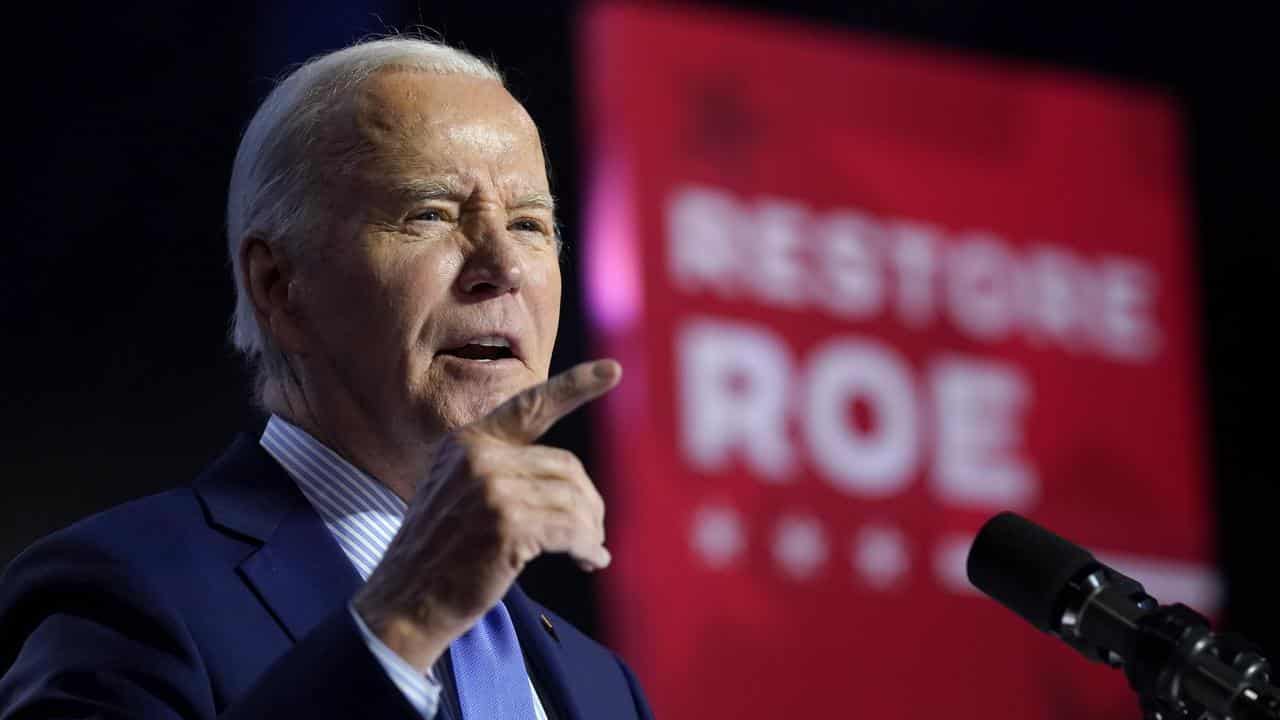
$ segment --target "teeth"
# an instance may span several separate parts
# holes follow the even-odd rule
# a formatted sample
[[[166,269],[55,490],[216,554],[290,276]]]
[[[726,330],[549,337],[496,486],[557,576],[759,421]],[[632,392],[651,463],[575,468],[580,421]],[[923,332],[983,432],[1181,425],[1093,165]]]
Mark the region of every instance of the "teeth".
[[[469,344],[491,347],[509,347],[509,343],[505,338],[494,336],[489,336],[475,339],[470,341]]]

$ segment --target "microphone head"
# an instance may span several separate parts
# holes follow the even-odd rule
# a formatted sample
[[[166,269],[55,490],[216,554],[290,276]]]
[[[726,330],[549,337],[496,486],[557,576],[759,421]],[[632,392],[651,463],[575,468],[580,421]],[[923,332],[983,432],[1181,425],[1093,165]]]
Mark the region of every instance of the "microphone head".
[[[1070,581],[1084,570],[1099,563],[1088,551],[1012,512],[1003,512],[987,521],[977,535],[967,556],[967,573],[970,582],[980,590],[1045,632],[1053,632],[1057,629],[1060,597]]]

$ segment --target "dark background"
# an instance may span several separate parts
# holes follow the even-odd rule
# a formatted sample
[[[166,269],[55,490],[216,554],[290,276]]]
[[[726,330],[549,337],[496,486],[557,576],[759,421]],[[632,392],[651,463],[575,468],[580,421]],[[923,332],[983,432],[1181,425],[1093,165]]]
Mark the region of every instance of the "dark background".
[[[95,7],[56,2],[10,11],[7,122],[10,179],[0,305],[3,326],[0,484],[0,563],[43,534],[120,501],[187,483],[240,431],[258,431],[263,421],[250,407],[247,375],[224,339],[233,296],[223,233],[225,190],[238,137],[259,101],[287,66],[372,33],[424,28],[499,64],[541,128],[550,153],[567,244],[565,295],[556,369],[590,355],[578,282],[580,169],[586,164],[577,122],[576,2],[346,2],[288,0],[268,3],[159,2]],[[1184,10],[1168,4],[879,0],[841,6],[794,1],[737,4],[782,22],[808,22],[1091,73],[1164,90],[1180,100],[1187,119],[1197,243],[1192,250],[1200,272],[1204,371],[1220,561],[1229,594],[1224,626],[1242,631],[1280,661],[1277,521],[1280,494],[1273,476],[1272,416],[1277,402],[1270,347],[1280,257],[1273,229],[1274,125],[1261,111],[1277,97],[1272,32],[1258,11],[1217,3]],[[591,633],[608,638],[598,621],[592,581],[559,557],[538,560],[525,576],[526,589]],[[592,465],[588,413],[563,420],[547,441],[576,450]]]

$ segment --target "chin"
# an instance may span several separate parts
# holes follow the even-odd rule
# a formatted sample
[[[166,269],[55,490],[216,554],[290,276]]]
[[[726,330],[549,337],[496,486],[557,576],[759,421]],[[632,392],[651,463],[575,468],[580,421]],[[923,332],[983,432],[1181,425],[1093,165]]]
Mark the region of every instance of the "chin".
[[[545,381],[521,363],[517,368],[514,360],[495,367],[477,367],[455,362],[435,363],[428,384],[431,389],[423,399],[424,410],[422,415],[445,432],[467,425],[488,415],[503,403],[521,391]]]
[[[477,391],[457,392],[445,398],[443,403],[435,404],[424,414],[433,419],[431,424],[438,424],[443,432],[449,432],[477,421],[488,415],[522,388],[516,388],[506,391],[495,388]]]

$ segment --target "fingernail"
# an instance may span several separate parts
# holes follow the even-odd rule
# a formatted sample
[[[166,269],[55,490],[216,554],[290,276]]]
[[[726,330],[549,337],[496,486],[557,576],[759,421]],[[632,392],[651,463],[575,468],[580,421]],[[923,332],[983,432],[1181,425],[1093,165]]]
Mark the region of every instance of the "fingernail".
[[[616,361],[610,360],[603,360],[596,363],[593,368],[593,372],[597,378],[609,380],[615,378],[620,370],[620,366]]]
[[[602,569],[609,566],[611,563],[612,558],[611,554],[607,549],[602,547],[600,550],[600,555],[601,561],[598,566]]]

